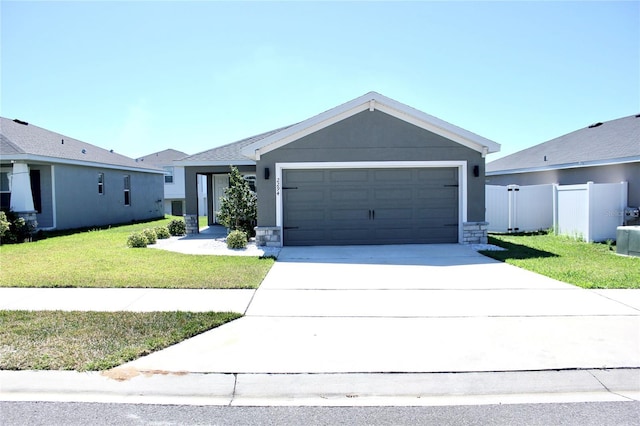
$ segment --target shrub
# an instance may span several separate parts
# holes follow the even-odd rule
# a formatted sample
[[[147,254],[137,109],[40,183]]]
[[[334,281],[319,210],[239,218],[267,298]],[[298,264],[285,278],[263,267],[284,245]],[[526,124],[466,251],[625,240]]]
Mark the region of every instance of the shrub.
[[[247,244],[247,235],[244,231],[235,230],[228,234],[226,241],[227,247],[231,249],[235,249],[246,248]]]
[[[182,220],[174,219],[169,222],[169,223],[167,227],[169,232],[172,236],[178,236],[185,235],[186,233],[186,225],[184,221]]]
[[[156,235],[158,239],[166,239],[170,238],[171,235],[167,227],[162,226],[160,227],[155,228]]]
[[[0,220],[1,224],[0,225],[4,230],[4,232],[0,234],[1,241],[3,244],[20,243],[27,241],[31,241],[34,233],[37,227],[37,221],[31,221],[28,222],[17,214],[11,211],[7,212],[2,212],[4,215],[4,220]]]
[[[150,228],[145,228],[142,232],[146,238],[149,245],[150,244],[155,244],[157,240],[157,235],[155,230]]]
[[[148,242],[147,238],[143,232],[134,232],[128,237],[127,242],[127,246],[131,248],[144,248],[147,246]]]
[[[9,226],[10,224],[4,211],[0,211],[0,237],[3,237],[8,230],[9,230]]]

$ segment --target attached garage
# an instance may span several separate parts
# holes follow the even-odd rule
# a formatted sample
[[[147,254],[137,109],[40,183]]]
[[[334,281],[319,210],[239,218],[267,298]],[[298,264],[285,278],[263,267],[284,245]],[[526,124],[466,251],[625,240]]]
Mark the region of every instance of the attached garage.
[[[458,168],[433,167],[413,168],[336,168],[319,169],[284,169],[282,174],[283,230],[283,245],[339,245],[384,244],[453,243],[458,242]]]
[[[483,243],[487,240],[485,216],[485,158],[487,154],[499,151],[499,144],[374,92],[370,92],[353,100],[298,123],[258,135],[202,153],[193,168],[184,166],[187,178],[203,171],[195,167],[240,164],[249,168],[252,161],[256,178],[257,212],[256,243],[269,246],[304,245],[423,244],[428,243]],[[187,196],[187,216],[195,215],[196,203]]]

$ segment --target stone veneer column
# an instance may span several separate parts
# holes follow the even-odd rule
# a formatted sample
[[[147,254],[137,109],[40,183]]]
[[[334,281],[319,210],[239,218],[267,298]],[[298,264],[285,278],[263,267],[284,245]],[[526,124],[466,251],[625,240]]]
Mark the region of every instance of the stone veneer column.
[[[257,246],[282,247],[283,245],[281,228],[276,226],[276,227],[254,227],[256,234],[255,240]]]
[[[186,231],[187,235],[198,234],[199,232],[198,215],[184,215],[184,219],[186,227]]]
[[[487,244],[488,240],[487,234],[488,222],[463,222],[463,244]]]

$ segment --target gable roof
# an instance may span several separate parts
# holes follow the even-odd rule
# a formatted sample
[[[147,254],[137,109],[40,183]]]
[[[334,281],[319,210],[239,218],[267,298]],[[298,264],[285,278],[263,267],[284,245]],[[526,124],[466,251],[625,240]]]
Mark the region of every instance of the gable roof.
[[[12,120],[0,117],[0,155],[3,160],[18,160],[38,162],[72,164],[88,166],[134,170],[157,173],[162,171],[152,167],[144,167],[138,164],[131,158],[78,140],[19,120]]]
[[[248,159],[241,151],[247,146],[287,129],[292,126],[286,126],[281,128],[262,133],[242,140],[221,146],[186,157],[175,162],[186,166],[212,166],[219,165],[223,166],[234,165],[255,165],[255,161]]]
[[[549,170],[621,163],[640,161],[640,114],[638,114],[601,123],[597,123],[493,161],[488,163],[486,167],[486,174],[491,175]]]
[[[161,151],[137,158],[135,161],[141,164],[147,164],[152,165],[156,167],[160,167],[165,166],[172,164],[174,160],[178,160],[188,156],[189,155],[184,152],[172,149],[167,149],[162,151]]]
[[[257,160],[264,154],[361,112],[367,110],[378,110],[466,146],[484,154],[500,151],[500,145],[492,141],[389,98],[375,92],[371,92],[296,124],[285,128],[270,135],[253,142],[242,148],[241,153],[250,158]]]

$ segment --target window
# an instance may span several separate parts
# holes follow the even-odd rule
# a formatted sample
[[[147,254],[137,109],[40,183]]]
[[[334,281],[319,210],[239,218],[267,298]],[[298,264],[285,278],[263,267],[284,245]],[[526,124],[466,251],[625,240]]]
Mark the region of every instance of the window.
[[[10,172],[6,171],[0,171],[0,208],[7,210],[10,208]]]
[[[124,178],[124,204],[125,206],[129,206],[131,201],[130,198],[130,175],[125,175]]]
[[[104,173],[98,173],[98,194],[102,195],[103,193],[104,195]]]
[[[174,182],[173,178],[174,172],[174,168],[170,166],[167,166],[163,167],[165,173],[164,175],[164,179],[165,183],[172,183]]]
[[[256,176],[254,175],[247,175],[243,176],[244,179],[248,184],[251,190],[251,191],[256,192],[256,185],[255,187],[256,181]]]

